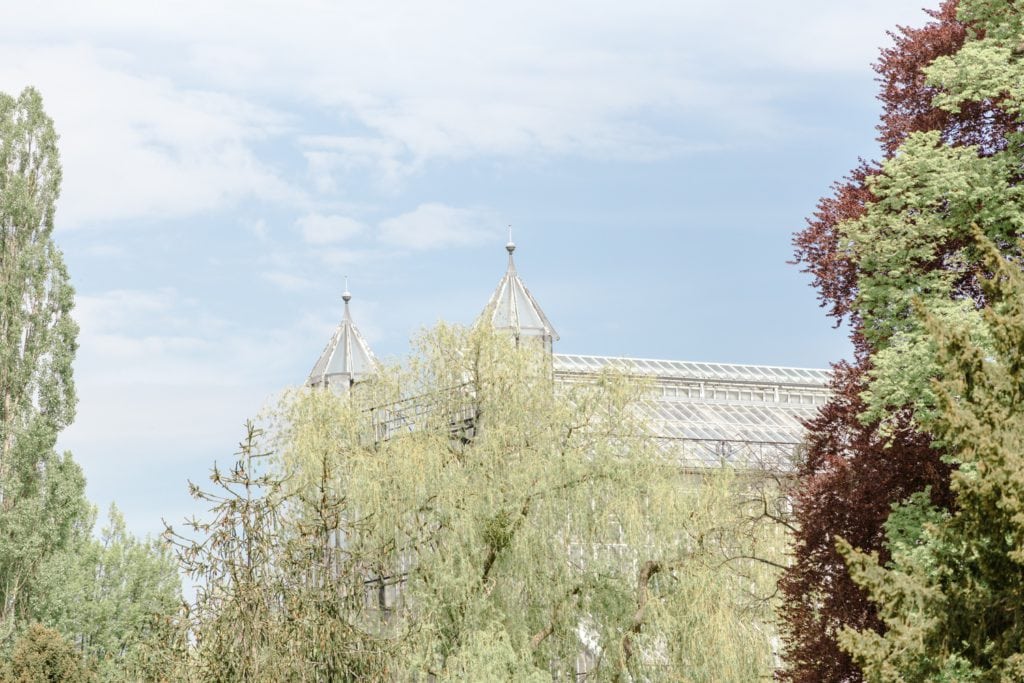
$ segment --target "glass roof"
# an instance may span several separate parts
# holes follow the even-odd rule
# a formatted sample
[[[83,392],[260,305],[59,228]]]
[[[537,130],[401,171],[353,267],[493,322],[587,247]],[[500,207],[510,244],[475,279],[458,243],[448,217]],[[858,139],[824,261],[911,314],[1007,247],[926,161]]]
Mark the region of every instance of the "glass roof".
[[[556,372],[575,373],[591,373],[606,368],[618,369],[629,374],[676,379],[703,380],[766,384],[813,386],[819,388],[828,387],[829,371],[824,369],[792,368],[785,367],[643,359],[565,354],[554,354],[554,367]]]
[[[768,404],[756,406],[718,402],[700,402],[651,398],[642,402],[639,408],[641,414],[657,438],[768,443],[781,444],[797,444],[801,442],[805,431],[802,422],[815,416],[816,408],[812,406],[798,406],[790,404]]]
[[[491,297],[481,316],[485,320],[489,320],[495,330],[510,330],[517,338],[521,336],[538,336],[557,341],[559,337],[536,300],[530,293],[516,271],[512,254],[516,246],[510,241],[506,248],[509,255],[508,268]]]
[[[656,390],[638,404],[637,409],[666,455],[676,459],[684,466],[698,468],[718,467],[728,464],[743,468],[774,468],[789,470],[805,433],[803,422],[815,417],[828,389],[829,371],[818,369],[605,357],[567,354],[554,354],[555,375],[567,381],[593,375],[606,368],[653,379],[661,384],[706,382],[713,387],[725,385],[729,391],[709,391],[706,398],[699,398],[691,392],[663,392]],[[744,384],[787,388],[785,392],[734,391],[728,386]]]

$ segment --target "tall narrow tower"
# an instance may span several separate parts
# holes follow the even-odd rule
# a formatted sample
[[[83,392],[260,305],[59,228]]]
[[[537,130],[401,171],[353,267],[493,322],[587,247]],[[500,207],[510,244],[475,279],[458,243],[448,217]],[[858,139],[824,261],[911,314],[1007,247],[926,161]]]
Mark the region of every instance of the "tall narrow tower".
[[[342,320],[312,370],[306,384],[312,387],[326,387],[340,393],[346,392],[357,382],[371,375],[376,371],[378,362],[352,319],[349,306],[352,297],[347,286],[342,296],[344,303],[344,312]]]
[[[497,331],[510,334],[519,343],[525,339],[536,339],[542,342],[545,349],[550,352],[554,343],[559,337],[548,319],[517,273],[513,256],[516,246],[512,240],[511,235],[506,247],[508,254],[508,266],[505,273],[481,315],[480,320],[487,322]]]

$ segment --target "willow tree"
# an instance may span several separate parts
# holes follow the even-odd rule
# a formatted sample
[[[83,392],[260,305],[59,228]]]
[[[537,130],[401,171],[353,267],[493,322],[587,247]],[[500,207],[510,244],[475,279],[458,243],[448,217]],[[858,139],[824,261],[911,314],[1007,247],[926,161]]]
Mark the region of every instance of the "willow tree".
[[[18,613],[26,610],[35,574],[42,560],[65,542],[75,523],[85,519],[84,478],[69,454],[58,455],[54,449],[58,432],[72,421],[76,403],[71,366],[76,346],[77,327],[70,315],[74,297],[61,252],[52,239],[55,205],[60,189],[61,171],[53,122],[45,113],[39,93],[28,87],[16,98],[0,93],[0,639],[10,637]]]
[[[670,452],[650,439],[634,408],[646,387],[610,373],[592,382],[555,386],[548,356],[541,350],[484,332],[443,327],[424,336],[406,367],[388,369],[344,395],[303,389],[286,399],[272,428],[282,499],[283,537],[306,535],[306,586],[329,586],[347,612],[344,620],[387,652],[388,669],[378,674],[455,680],[551,680],[585,668],[598,680],[752,680],[769,674],[773,665],[771,610],[761,597],[771,592],[775,572],[770,563],[753,561],[740,573],[723,566],[728,557],[779,557],[782,536],[779,527],[750,528],[741,522],[737,495],[749,482],[736,473],[685,474]]]

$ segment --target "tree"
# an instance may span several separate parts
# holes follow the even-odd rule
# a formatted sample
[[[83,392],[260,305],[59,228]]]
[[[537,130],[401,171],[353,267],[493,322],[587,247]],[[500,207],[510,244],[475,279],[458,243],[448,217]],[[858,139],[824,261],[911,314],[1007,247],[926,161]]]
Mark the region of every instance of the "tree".
[[[865,409],[857,394],[862,388],[862,376],[855,367],[840,364],[835,367],[832,398],[809,427],[806,462],[800,470],[804,478],[795,496],[794,564],[784,572],[780,585],[784,598],[780,613],[787,642],[783,680],[806,681],[838,681],[859,680],[859,670],[848,654],[839,647],[838,634],[844,626],[873,629],[883,627],[865,593],[852,579],[835,545],[836,538],[844,538],[861,548],[880,548],[883,525],[892,507],[879,501],[901,500],[929,486],[938,504],[949,505],[944,483],[948,478],[948,466],[937,459],[929,438],[905,426],[892,430],[889,441],[878,434],[877,424],[865,426],[856,417]]]
[[[772,617],[768,604],[749,596],[770,594],[776,571],[770,563],[736,559],[757,556],[780,561],[784,537],[778,527],[740,527],[739,499],[751,480],[728,471],[700,476],[680,471],[669,449],[655,444],[632,408],[646,389],[611,373],[594,383],[555,386],[544,350],[483,331],[443,327],[422,337],[406,368],[390,368],[341,396],[320,390],[301,390],[286,397],[264,437],[273,462],[265,481],[276,490],[250,497],[238,489],[233,499],[274,509],[275,541],[254,528],[249,533],[280,571],[252,592],[239,581],[221,580],[215,585],[224,602],[210,604],[198,632],[242,631],[240,618],[222,621],[243,593],[259,594],[268,634],[279,629],[295,635],[295,647],[311,665],[304,674],[312,680],[355,675],[329,647],[349,653],[348,665],[378,666],[361,670],[364,678],[433,677],[439,680],[549,680],[568,676],[583,664],[597,680],[752,680],[770,673]],[[234,564],[206,554],[215,576]],[[722,568],[728,558],[745,565],[743,574]],[[226,548],[212,533],[203,542]],[[253,643],[238,643],[234,652],[248,652]]]
[[[212,503],[213,519],[207,522],[194,519],[187,524],[204,537],[198,542],[178,534],[169,526],[164,535],[178,545],[178,558],[184,570],[202,582],[196,586],[196,601],[189,615],[197,652],[196,663],[200,679],[254,681],[271,679],[275,659],[280,655],[274,620],[281,612],[274,609],[278,578],[276,568],[279,500],[276,494],[280,484],[278,480],[256,473],[256,461],[267,454],[258,453],[257,440],[261,433],[250,422],[235,465],[224,473],[215,464],[210,479],[219,488],[219,492],[206,492],[190,482],[190,491],[196,499]]]
[[[210,478],[217,488],[210,492],[190,483],[193,497],[211,504],[212,520],[191,519],[187,524],[199,539],[191,539],[168,527],[165,535],[177,544],[180,566],[197,581],[195,602],[188,611],[184,625],[195,646],[192,654],[172,662],[184,679],[249,681],[278,680],[378,680],[386,677],[386,642],[352,623],[358,619],[363,602],[363,576],[353,572],[331,543],[340,526],[335,503],[324,488],[311,498],[317,517],[294,518],[288,526],[282,514],[290,496],[303,500],[307,492],[300,488],[286,495],[280,474],[261,465],[267,456],[264,431],[250,422],[234,463],[226,472],[215,466]],[[354,580],[358,591],[350,590]]]
[[[15,644],[11,661],[6,671],[0,673],[3,683],[49,683],[53,681],[59,681],[67,683],[90,683],[96,679],[83,665],[80,657],[73,647],[65,641],[56,630],[35,623],[30,625],[18,639]]]
[[[75,526],[88,514],[84,496],[84,478],[69,454],[59,455],[53,451],[58,432],[72,421],[76,403],[71,366],[76,346],[77,327],[70,315],[74,297],[62,256],[52,238],[55,202],[60,192],[61,171],[52,120],[44,113],[41,98],[33,88],[26,88],[17,99],[0,93],[0,641],[11,637],[18,614],[25,612],[37,569],[46,556],[64,544]]]
[[[61,252],[53,241],[55,203],[60,192],[61,170],[53,121],[44,112],[40,94],[28,87],[15,99],[0,92],[0,647],[7,652],[15,636],[26,646],[53,641],[31,624],[39,621],[64,633],[77,655],[98,664],[105,680],[129,666],[133,680],[141,675],[138,660],[144,643],[155,636],[150,625],[174,612],[178,579],[166,552],[154,545],[139,543],[127,534],[119,514],[112,510],[111,526],[100,540],[91,539],[94,515],[84,495],[85,477],[68,452],[58,456],[54,449],[59,431],[73,420],[76,404],[72,370],[78,327],[72,319],[73,292]]]
[[[779,677],[793,681],[859,681],[859,668],[841,648],[837,637],[843,627],[885,630],[865,592],[853,582],[834,542],[839,536],[859,547],[879,552],[883,562],[887,560],[883,526],[893,504],[926,487],[935,506],[950,506],[949,467],[933,444],[926,425],[936,406],[929,380],[939,370],[925,332],[910,313],[910,292],[922,292],[953,317],[958,307],[985,305],[978,281],[978,259],[964,251],[969,199],[978,199],[997,212],[996,197],[970,197],[971,186],[987,186],[980,160],[1000,154],[1021,125],[1000,97],[970,99],[953,108],[933,104],[942,87],[926,75],[926,67],[939,58],[956,53],[964,43],[972,21],[957,16],[957,2],[948,1],[930,15],[935,20],[920,28],[900,28],[877,64],[883,107],[879,136],[887,166],[864,162],[821,203],[805,229],[795,237],[796,259],[812,275],[822,303],[837,322],[850,321],[854,360],[834,365],[832,400],[808,426],[808,456],[801,468],[794,509],[797,522],[793,562],[780,583],[784,601],[781,612],[785,665]],[[931,160],[930,173],[920,177],[931,184],[912,198],[902,196],[898,168],[925,162],[928,147],[943,143],[945,158]],[[956,179],[942,173],[942,165],[963,162],[972,176]],[[937,220],[916,225],[910,216],[918,210]],[[952,196],[959,202],[959,213],[947,211],[944,202]],[[995,219],[988,226],[1005,234],[1006,223]],[[912,148],[920,153],[901,159]]]
[[[1024,497],[1024,358],[1024,275],[979,228],[975,236],[994,277],[982,284],[990,305],[982,314],[991,336],[984,344],[969,325],[952,325],[923,311],[929,332],[937,344],[944,373],[936,388],[941,409],[935,423],[936,435],[959,465],[952,478],[956,501],[953,512],[935,507],[920,496],[895,509],[885,528],[891,560],[882,566],[877,555],[854,550],[847,542],[842,548],[853,569],[854,579],[868,590],[887,626],[884,634],[847,628],[841,638],[871,681],[937,680],[946,681],[1004,681],[1024,678]]]
[[[33,603],[33,616],[61,632],[96,670],[104,681],[129,680],[155,680],[166,672],[150,663],[150,649],[168,636],[164,625],[166,618],[177,613],[181,600],[177,565],[166,544],[153,541],[140,541],[128,533],[122,514],[112,505],[109,511],[107,526],[94,538],[92,524],[85,525],[65,547],[56,552],[42,564]]]
[[[868,301],[885,302],[891,309],[915,312],[898,325],[892,354],[879,353],[873,400],[882,407],[902,378],[905,399],[916,404],[916,415],[957,468],[952,477],[955,504],[951,510],[933,507],[919,495],[895,507],[886,526],[886,547],[892,557],[878,558],[844,545],[858,582],[869,590],[887,627],[882,634],[846,628],[843,639],[871,680],[1018,680],[1024,673],[1020,648],[1023,604],[1019,592],[1018,457],[1022,426],[1019,413],[1020,347],[1021,244],[1017,241],[1024,223],[1024,200],[1019,180],[1021,133],[1007,134],[1008,144],[994,151],[983,145],[955,148],[931,134],[911,135],[877,181],[876,192],[889,212],[871,210],[848,228],[857,258],[906,277],[903,296],[885,290],[879,278],[865,287]],[[996,102],[1015,128],[1024,114],[1019,38],[1024,28],[1019,13],[1005,3],[964,0],[958,16],[972,29],[960,50],[936,61],[925,71],[937,107],[955,113],[982,102]],[[921,265],[941,253],[944,273],[925,272]],[[943,255],[935,245],[958,245]],[[914,358],[913,371],[904,360]]]

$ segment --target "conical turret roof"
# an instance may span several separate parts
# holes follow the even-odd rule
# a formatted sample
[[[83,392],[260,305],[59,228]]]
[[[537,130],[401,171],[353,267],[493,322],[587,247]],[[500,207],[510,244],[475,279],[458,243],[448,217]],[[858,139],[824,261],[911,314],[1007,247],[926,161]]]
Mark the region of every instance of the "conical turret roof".
[[[531,294],[516,271],[513,255],[516,245],[510,240],[506,246],[508,253],[508,268],[491,297],[481,316],[482,319],[490,323],[495,330],[509,332],[518,340],[531,337],[541,338],[548,346],[559,338],[553,327],[536,300]]]
[[[329,387],[337,391],[346,391],[351,385],[376,372],[378,362],[353,321],[349,307],[351,296],[346,287],[343,297],[344,305],[344,315],[339,325],[312,370],[307,381],[307,385],[317,387]]]

